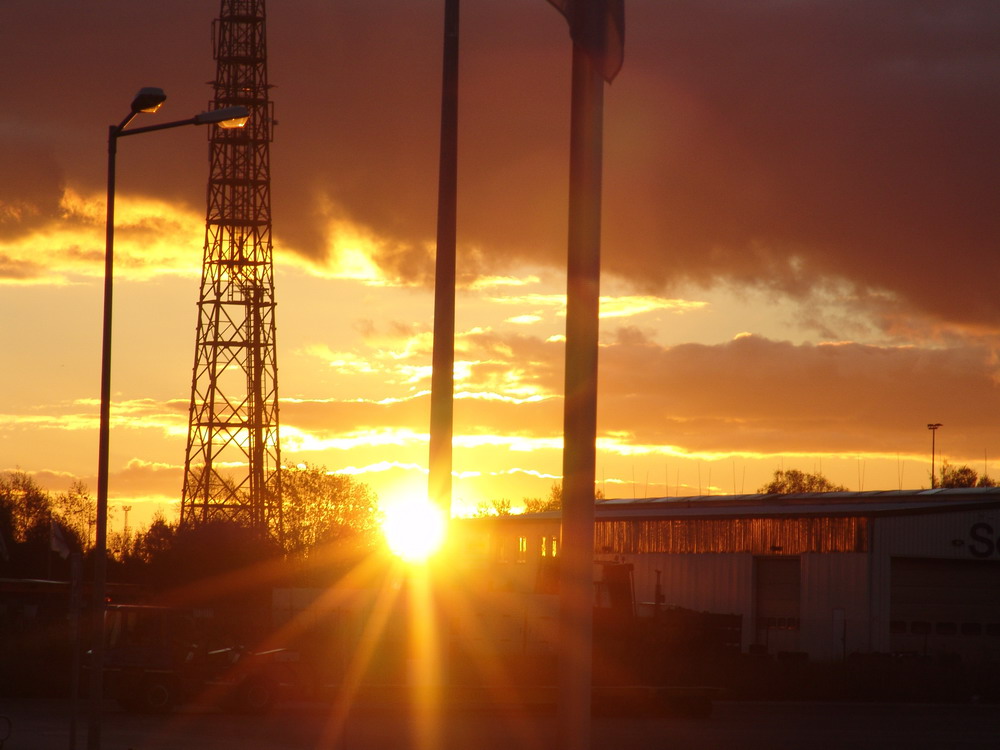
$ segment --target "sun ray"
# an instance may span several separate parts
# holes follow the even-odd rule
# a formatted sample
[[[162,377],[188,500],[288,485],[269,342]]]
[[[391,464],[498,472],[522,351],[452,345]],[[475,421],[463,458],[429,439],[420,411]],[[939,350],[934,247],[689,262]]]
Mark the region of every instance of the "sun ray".
[[[416,741],[418,750],[433,750],[441,746],[442,690],[444,675],[442,671],[442,653],[437,601],[428,566],[411,566],[408,571],[408,595],[407,607],[409,631],[408,675]]]
[[[391,575],[386,577],[375,598],[371,612],[347,667],[342,683],[331,708],[329,717],[324,727],[318,747],[336,747],[340,746],[346,724],[357,697],[363,685],[365,675],[377,647],[390,622],[393,606],[399,596],[398,575]]]
[[[539,709],[554,706],[556,682],[557,600],[553,593],[506,592],[501,582],[492,580],[483,558],[469,553],[468,540],[462,541],[460,533],[452,533],[445,549],[427,568],[438,605],[439,638],[446,647],[442,656],[447,676],[447,708],[457,708],[468,705],[501,709],[513,738],[513,747],[539,748],[543,746],[535,719]]]

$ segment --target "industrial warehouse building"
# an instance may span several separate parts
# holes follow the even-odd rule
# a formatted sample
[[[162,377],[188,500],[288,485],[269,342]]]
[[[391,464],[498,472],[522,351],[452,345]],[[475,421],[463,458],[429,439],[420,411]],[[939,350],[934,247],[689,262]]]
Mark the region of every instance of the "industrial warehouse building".
[[[656,607],[739,615],[742,653],[793,654],[816,661],[838,661],[854,654],[902,654],[959,658],[966,662],[1000,661],[1000,489],[938,489],[926,491],[858,492],[603,500],[595,506],[595,559],[600,563],[623,563],[632,567],[634,600],[641,615]],[[500,517],[477,524],[484,583],[495,591],[541,592],[550,586],[553,557],[558,558],[559,512]],[[595,580],[600,580],[602,565],[595,564]]]

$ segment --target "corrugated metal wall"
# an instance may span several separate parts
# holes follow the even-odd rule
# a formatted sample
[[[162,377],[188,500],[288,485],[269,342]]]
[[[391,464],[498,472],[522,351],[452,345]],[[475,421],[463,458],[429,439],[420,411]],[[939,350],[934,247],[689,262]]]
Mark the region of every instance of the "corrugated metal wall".
[[[889,636],[893,558],[1000,561],[1000,509],[941,511],[885,516],[770,517],[598,520],[595,526],[595,552],[601,557],[614,557],[634,564],[636,601],[653,602],[658,571],[666,604],[695,610],[743,615],[743,648],[760,641],[755,622],[755,558],[766,556],[798,557],[801,562],[800,626],[781,633],[783,648],[807,651],[813,659],[835,660],[856,652],[890,652],[893,645]],[[513,550],[522,534],[530,552],[522,562],[505,565],[513,579],[497,587],[529,590],[535,581],[542,535],[558,534],[558,519],[507,524],[500,535]]]
[[[868,575],[868,555],[861,553],[832,555],[810,554],[801,556],[801,619],[799,648],[809,653],[812,659],[839,660],[846,654],[869,651],[870,647]]]
[[[870,575],[871,651],[892,652],[893,644],[890,635],[890,607],[892,596],[892,561],[894,557],[999,560],[1000,554],[1000,510],[967,510],[950,513],[918,514],[876,518],[872,523],[872,554]]]
[[[696,556],[662,554],[622,555],[623,560],[634,564],[634,579],[636,602],[654,602],[657,571],[660,571],[660,580],[665,604],[694,610],[727,614],[734,613],[743,615],[743,647],[752,639],[753,625],[751,618],[753,595],[753,556],[747,553],[721,554]]]
[[[1000,559],[1000,550],[997,543],[1000,532],[1000,511],[990,510],[986,511],[964,511],[952,513],[938,513],[931,516],[925,514],[879,518],[875,522],[880,532],[880,551],[893,556],[950,558],[955,559]]]
[[[841,554],[806,554],[801,556],[801,600],[800,625],[797,632],[780,633],[785,639],[769,638],[773,650],[806,650],[813,659],[838,660],[846,653],[869,650],[868,556],[862,552]],[[658,570],[665,603],[699,611],[743,615],[742,650],[761,640],[756,630],[756,613],[754,609],[754,555],[750,553],[725,553],[706,555],[680,555],[662,553],[621,556],[634,565],[636,601],[653,602]]]

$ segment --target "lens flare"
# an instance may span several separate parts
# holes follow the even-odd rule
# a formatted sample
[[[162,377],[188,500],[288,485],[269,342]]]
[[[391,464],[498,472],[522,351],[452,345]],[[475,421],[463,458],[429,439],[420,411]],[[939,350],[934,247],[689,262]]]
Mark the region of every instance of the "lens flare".
[[[445,517],[439,508],[427,500],[408,500],[387,507],[382,525],[383,532],[390,550],[402,560],[413,563],[423,562],[435,553],[443,544],[445,536]]]

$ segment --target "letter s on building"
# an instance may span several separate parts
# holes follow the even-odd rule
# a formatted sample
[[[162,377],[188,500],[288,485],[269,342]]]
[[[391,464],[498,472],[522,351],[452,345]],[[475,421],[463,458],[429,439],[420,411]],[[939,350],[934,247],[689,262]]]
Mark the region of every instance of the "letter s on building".
[[[996,550],[996,546],[993,540],[994,529],[990,524],[983,522],[977,522],[971,526],[969,534],[972,541],[968,546],[969,551],[974,557],[981,558],[986,558],[992,556]]]

